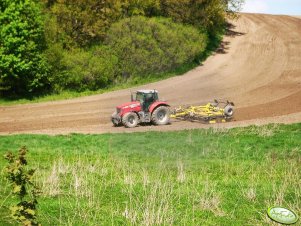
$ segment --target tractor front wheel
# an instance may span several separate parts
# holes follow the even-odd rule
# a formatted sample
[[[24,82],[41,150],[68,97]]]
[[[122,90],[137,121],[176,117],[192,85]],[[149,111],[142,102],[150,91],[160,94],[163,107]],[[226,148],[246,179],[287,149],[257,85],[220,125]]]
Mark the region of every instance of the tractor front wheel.
[[[154,110],[152,114],[152,122],[156,125],[165,125],[169,123],[170,119],[170,112],[168,107],[166,106],[160,106]]]
[[[112,114],[111,119],[111,120],[114,126],[116,127],[120,126],[121,123],[119,122],[121,121],[119,115],[118,117],[118,113],[116,111]]]
[[[133,128],[137,126],[139,119],[136,113],[132,112],[129,112],[125,114],[122,118],[122,122],[125,127],[129,128]]]

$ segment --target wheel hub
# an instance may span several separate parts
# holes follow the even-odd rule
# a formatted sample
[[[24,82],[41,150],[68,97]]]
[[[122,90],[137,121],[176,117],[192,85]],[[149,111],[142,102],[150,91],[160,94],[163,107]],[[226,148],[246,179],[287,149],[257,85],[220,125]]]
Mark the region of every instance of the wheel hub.
[[[130,123],[130,124],[134,124],[135,119],[132,115],[131,117],[128,118],[130,119],[128,119]]]
[[[166,116],[165,112],[161,111],[159,112],[158,113],[158,118],[160,121],[164,120],[165,116]]]

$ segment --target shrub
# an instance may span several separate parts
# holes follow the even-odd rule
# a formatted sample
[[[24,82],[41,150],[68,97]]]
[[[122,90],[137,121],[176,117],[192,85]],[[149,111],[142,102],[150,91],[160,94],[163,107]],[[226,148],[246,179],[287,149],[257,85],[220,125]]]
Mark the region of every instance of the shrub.
[[[138,17],[126,18],[112,25],[107,34],[106,43],[109,47],[114,50],[119,58],[119,62],[118,65],[120,74],[133,75],[135,76],[140,75],[155,74],[169,71],[178,67],[186,63],[190,63],[196,59],[205,49],[206,45],[206,35],[191,26],[174,23],[171,19],[161,18],[147,18],[139,16]]]
[[[6,176],[12,186],[12,191],[13,195],[17,196],[19,200],[18,204],[10,207],[12,218],[23,225],[28,226],[36,226],[40,225],[35,218],[37,218],[36,211],[38,202],[37,201],[37,196],[39,192],[33,180],[33,176],[35,171],[34,169],[26,169],[27,162],[26,157],[27,151],[26,147],[22,147],[19,151],[19,156],[17,157],[10,152],[5,155],[5,158],[8,160],[9,164],[6,168]]]
[[[48,52],[48,58],[50,62],[51,60],[53,66],[52,70],[54,74],[53,77],[53,85],[55,90],[59,91],[63,89],[76,90],[74,91],[95,90],[108,86],[114,79],[115,69],[117,63],[117,59],[107,47],[103,46],[99,46],[89,51],[81,49],[71,50],[70,51],[64,50],[58,45],[54,45],[51,51]]]

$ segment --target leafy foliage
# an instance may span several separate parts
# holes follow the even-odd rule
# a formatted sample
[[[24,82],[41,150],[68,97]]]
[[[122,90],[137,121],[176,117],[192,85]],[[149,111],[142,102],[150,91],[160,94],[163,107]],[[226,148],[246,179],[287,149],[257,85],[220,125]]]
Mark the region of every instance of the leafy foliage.
[[[138,16],[138,15],[145,16],[156,16],[160,15],[160,0],[143,0],[145,1],[137,0],[121,0],[122,9],[123,15],[121,16],[125,17]]]
[[[150,17],[160,16],[169,17],[178,22],[182,22],[196,26],[210,32],[214,32],[221,29],[224,24],[226,15],[233,15],[236,10],[239,10],[243,0],[198,0],[194,1],[188,0],[184,0],[180,1],[176,0],[107,0],[72,0],[74,1],[66,0],[55,1],[51,0],[44,0],[49,11],[57,20],[58,25],[57,38],[63,40],[66,46],[71,49],[72,45],[84,46],[88,46],[103,40],[106,35],[106,31],[110,28],[111,24],[116,22],[122,19],[138,15]]]
[[[110,1],[100,1],[90,0],[86,1],[80,0],[71,1],[65,0],[57,4],[53,4],[50,8],[50,12],[54,15],[59,25],[57,33],[58,34],[57,38],[62,41],[67,48],[71,48],[75,45],[80,46],[84,46],[92,42],[97,42],[105,34],[105,30],[110,22],[111,15],[116,10],[112,8],[109,11],[107,7],[109,2]]]
[[[0,90],[7,95],[17,94],[18,95],[35,92],[45,88],[48,84],[47,73],[48,67],[42,53],[45,47],[44,38],[44,27],[42,18],[39,7],[33,0],[2,0],[0,4]]]
[[[37,188],[34,184],[33,179],[33,175],[35,170],[31,169],[29,170],[25,169],[27,162],[26,158],[25,158],[27,151],[26,147],[22,147],[19,151],[19,155],[17,158],[10,152],[5,155],[5,159],[8,159],[9,164],[6,168],[7,179],[11,182],[13,194],[17,196],[20,200],[18,204],[13,206],[10,208],[11,212],[12,218],[26,226],[30,226],[39,225],[36,219],[37,192]],[[31,197],[29,197],[28,190],[30,190]]]
[[[172,20],[164,18],[147,18],[139,16],[121,20],[113,25],[108,32],[106,39],[106,43],[109,47],[109,48],[114,50],[119,58],[119,73],[126,76],[155,74],[168,71],[185,63],[190,63],[199,55],[203,52],[206,46],[206,35],[202,34],[196,29],[190,26],[186,26],[172,22]]]
[[[23,96],[31,97],[42,92],[69,90],[81,91],[86,90],[96,90],[114,83],[121,83],[135,75],[134,81],[143,75],[148,76],[168,73],[193,62],[206,49],[209,53],[212,46],[216,47],[225,26],[226,17],[236,15],[235,11],[239,9],[244,0],[185,0],[181,1],[169,0],[40,0],[44,7],[40,7],[37,0],[2,0],[0,6],[0,94],[5,97]]]
[[[63,41],[64,45],[69,49],[74,46],[81,47],[89,46],[92,44],[99,43],[105,36],[107,30],[111,24],[125,17],[130,17],[136,15],[145,15],[152,16],[158,13],[160,4],[158,0],[147,0],[145,1],[135,0],[75,0],[71,1],[67,0],[62,0],[56,3],[52,0],[46,0],[45,2],[51,15],[52,15],[56,18],[58,25],[57,36],[57,40]]]
[[[83,51],[82,49],[68,50],[64,50],[60,47],[56,46],[57,47],[50,50],[49,55],[51,57],[50,62],[52,62],[53,68],[55,72],[53,76],[54,80],[53,82],[55,91],[58,91],[66,89],[79,91],[90,90],[96,90],[100,88],[108,86],[113,81],[116,68],[117,61],[117,57],[113,55],[112,51],[105,46],[100,46],[96,47],[89,51]]]
[[[186,0],[181,1],[173,0],[161,0],[161,5],[162,15],[166,17],[170,17],[174,19],[174,20],[178,22],[191,24],[195,26],[211,33],[216,33],[220,32],[223,27],[225,23],[226,17],[226,13],[228,6],[227,1],[221,0],[198,0],[194,1]]]

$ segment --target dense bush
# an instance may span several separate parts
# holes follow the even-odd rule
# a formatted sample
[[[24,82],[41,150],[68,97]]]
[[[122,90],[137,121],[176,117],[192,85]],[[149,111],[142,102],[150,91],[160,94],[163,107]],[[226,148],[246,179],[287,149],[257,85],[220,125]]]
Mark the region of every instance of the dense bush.
[[[53,77],[52,83],[54,90],[59,91],[66,89],[79,91],[90,90],[96,90],[108,86],[112,82],[114,78],[117,61],[117,57],[115,57],[109,49],[103,46],[100,46],[89,51],[85,51],[81,49],[71,50],[63,50],[59,45],[53,45],[48,54],[48,58],[52,65]]]
[[[44,26],[39,6],[32,0],[1,0],[0,3],[0,89],[2,94],[9,95],[21,95],[31,93],[45,89],[48,85],[47,71],[48,67],[46,62],[42,54],[45,46],[44,39]]]
[[[64,49],[61,44],[55,43],[50,45],[46,55],[51,66],[52,75],[51,80],[54,91],[59,91],[68,89],[77,91],[90,90],[95,90],[106,87],[116,81],[127,79],[134,76],[152,75],[168,71],[178,67],[186,63],[190,63],[203,52],[206,46],[206,36],[193,27],[174,23],[171,19],[157,18],[148,18],[139,16],[121,20],[114,24],[109,30],[106,37],[105,45],[98,45],[88,49],[83,49],[79,48],[70,50]]]
[[[180,66],[180,65],[191,62],[205,50],[206,44],[206,34],[200,33],[197,29],[190,26],[174,23],[171,19],[161,18],[147,18],[139,16],[130,18],[124,19],[112,25],[107,34],[106,41],[107,46],[114,50],[119,58],[119,74],[131,76],[153,74],[165,72]]]

